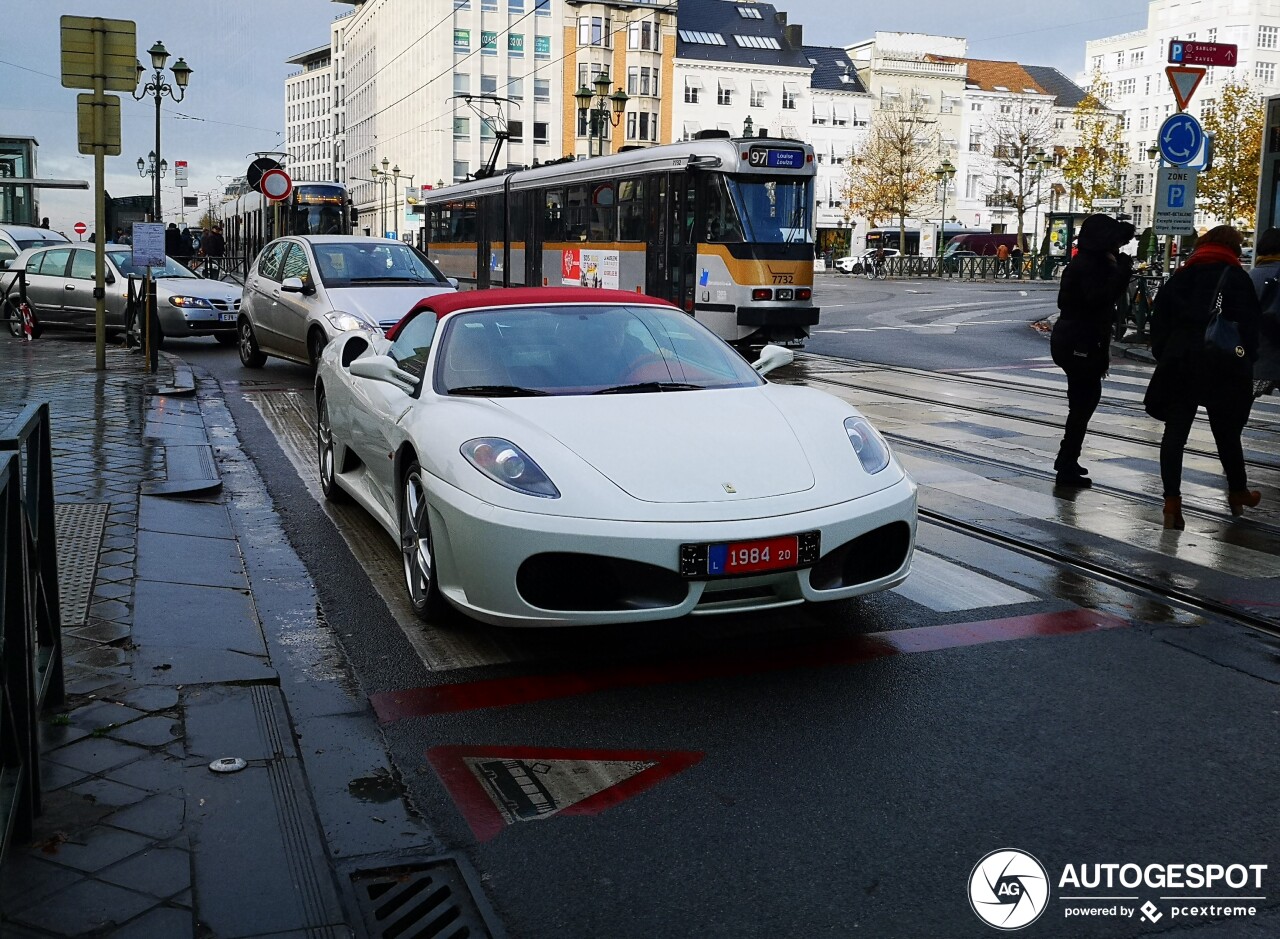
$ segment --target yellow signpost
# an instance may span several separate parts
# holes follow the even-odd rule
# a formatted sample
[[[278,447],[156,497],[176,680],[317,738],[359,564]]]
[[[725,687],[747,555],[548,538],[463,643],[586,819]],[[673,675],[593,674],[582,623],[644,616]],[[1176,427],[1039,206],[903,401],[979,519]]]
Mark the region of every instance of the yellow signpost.
[[[136,25],[131,21],[94,17],[62,16],[61,21],[61,43],[62,83],[64,87],[89,89],[93,94],[78,95],[77,126],[80,153],[93,153],[95,168],[95,279],[96,369],[105,371],[105,262],[103,248],[106,238],[104,161],[107,154],[120,154],[120,123],[119,100],[105,91],[132,91],[137,85]]]

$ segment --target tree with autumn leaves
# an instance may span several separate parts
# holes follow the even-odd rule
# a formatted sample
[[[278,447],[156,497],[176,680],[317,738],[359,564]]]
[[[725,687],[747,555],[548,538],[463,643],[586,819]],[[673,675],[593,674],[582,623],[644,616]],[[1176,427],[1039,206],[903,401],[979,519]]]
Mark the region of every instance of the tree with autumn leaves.
[[[1220,97],[1212,107],[1206,106],[1202,119],[1205,132],[1214,136],[1212,168],[1199,176],[1196,196],[1197,208],[1228,224],[1252,231],[1256,223],[1256,202],[1264,122],[1264,108],[1260,97],[1251,89],[1247,80],[1229,82],[1222,86]]]
[[[1095,72],[1086,93],[1074,110],[1073,121],[1079,136],[1077,145],[1068,153],[1061,166],[1061,172],[1076,205],[1083,211],[1091,212],[1097,199],[1113,199],[1121,196],[1121,180],[1130,163],[1123,140],[1120,115],[1108,109],[1108,88],[1100,72]]]
[[[928,127],[936,122],[925,117],[923,107],[901,104],[877,110],[865,144],[854,151],[846,173],[844,200],[852,211],[866,218],[872,227],[896,218],[899,226],[899,245],[905,245],[905,222],[922,203],[933,204],[936,200],[937,181],[933,172],[939,161],[936,133]]]

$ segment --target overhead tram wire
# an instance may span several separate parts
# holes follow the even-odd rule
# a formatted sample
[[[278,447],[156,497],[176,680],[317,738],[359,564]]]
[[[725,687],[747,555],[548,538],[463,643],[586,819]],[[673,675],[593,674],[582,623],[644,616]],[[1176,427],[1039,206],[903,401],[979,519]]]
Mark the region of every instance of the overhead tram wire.
[[[419,124],[386,138],[385,142],[389,142],[411,133],[421,130],[436,122],[456,115],[459,110],[461,110],[461,106],[455,106],[447,111],[434,116]],[[524,76],[521,76],[521,79],[538,75],[542,71],[552,68],[560,64],[570,57],[571,53],[567,51],[556,59],[546,61],[542,64],[535,67],[533,71]],[[678,0],[675,2],[669,3],[661,7],[656,7],[651,11],[651,15],[654,15],[674,10],[678,5]],[[631,23],[629,22],[618,29],[612,31],[611,36],[616,36],[626,33]],[[506,90],[514,84],[514,80],[509,80],[502,90]],[[475,50],[459,61],[463,61],[473,55],[480,50]],[[516,25],[522,20],[530,14],[527,13],[510,26]],[[369,116],[373,117],[381,113],[385,108]],[[641,22],[649,16],[647,16],[634,22]],[[418,90],[427,86],[424,83]],[[388,108],[395,105],[387,105]],[[429,80],[426,84],[430,84]],[[511,27],[509,26],[507,32]]]

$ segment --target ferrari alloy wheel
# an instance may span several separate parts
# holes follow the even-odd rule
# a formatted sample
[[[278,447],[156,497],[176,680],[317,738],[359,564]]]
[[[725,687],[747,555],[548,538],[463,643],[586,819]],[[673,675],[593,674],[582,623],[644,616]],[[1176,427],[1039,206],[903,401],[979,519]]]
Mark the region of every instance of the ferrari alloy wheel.
[[[418,462],[412,462],[405,473],[399,510],[402,554],[406,585],[411,603],[416,614],[422,619],[434,619],[445,613],[447,609],[436,580],[436,569],[430,532],[426,489],[421,478],[421,470]]]
[[[267,356],[259,349],[253,327],[247,316],[241,316],[238,326],[238,347],[240,360],[245,367],[255,369],[260,368],[265,364]]]
[[[347,493],[337,485],[335,478],[336,468],[335,446],[325,392],[321,389],[317,395],[317,442],[319,474],[322,491],[326,499],[335,502],[347,502]]]

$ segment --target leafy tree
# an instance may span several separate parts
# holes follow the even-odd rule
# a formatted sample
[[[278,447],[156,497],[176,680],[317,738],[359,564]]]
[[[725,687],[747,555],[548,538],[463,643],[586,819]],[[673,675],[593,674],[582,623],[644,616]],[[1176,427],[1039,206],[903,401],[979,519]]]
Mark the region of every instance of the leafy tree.
[[[846,172],[844,199],[852,210],[865,217],[872,228],[896,216],[899,226],[899,244],[905,247],[905,221],[922,202],[933,200],[937,184],[933,172],[939,160],[936,133],[926,128],[935,122],[925,118],[923,108],[919,105],[900,104],[877,111],[865,144],[854,151]]]
[[[1079,135],[1079,143],[1063,162],[1061,170],[1073,198],[1084,211],[1092,211],[1095,199],[1118,198],[1121,194],[1120,181],[1130,162],[1123,142],[1120,116],[1107,108],[1108,88],[1100,72],[1095,72],[1089,88],[1074,111],[1073,120]]]
[[[1250,88],[1247,79],[1225,83],[1216,105],[1210,108],[1207,101],[1202,121],[1206,132],[1214,135],[1213,168],[1199,176],[1197,187],[1197,207],[1224,222],[1252,230],[1256,223],[1256,199],[1264,122],[1264,111],[1261,98]]]
[[[993,180],[991,194],[999,206],[1012,208],[1017,218],[1017,233],[1020,244],[1025,230],[1025,216],[1030,211],[1048,196],[1041,178],[1039,187],[1034,163],[1053,139],[1051,108],[1047,103],[1018,96],[1010,101],[1010,111],[994,114],[986,123],[984,138],[991,141],[990,157]]]

